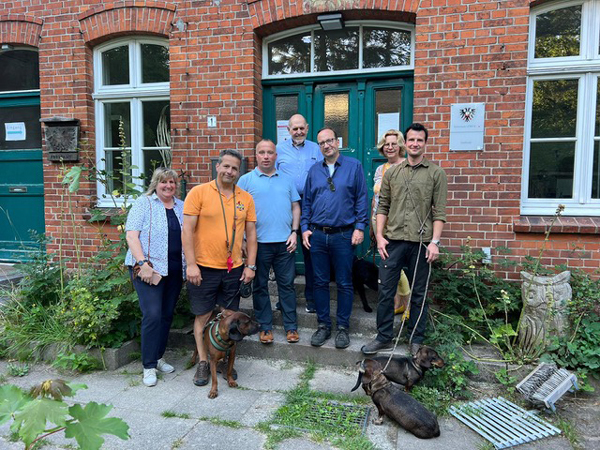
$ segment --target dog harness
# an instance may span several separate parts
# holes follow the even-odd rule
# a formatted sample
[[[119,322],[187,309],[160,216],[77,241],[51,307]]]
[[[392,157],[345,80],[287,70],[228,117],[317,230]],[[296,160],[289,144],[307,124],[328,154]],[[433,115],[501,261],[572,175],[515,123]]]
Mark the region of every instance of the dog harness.
[[[209,336],[211,344],[219,351],[225,352],[227,357],[229,357],[230,350],[234,343],[232,340],[226,340],[221,337],[219,333],[218,324],[221,318],[220,314],[208,324],[209,332]]]

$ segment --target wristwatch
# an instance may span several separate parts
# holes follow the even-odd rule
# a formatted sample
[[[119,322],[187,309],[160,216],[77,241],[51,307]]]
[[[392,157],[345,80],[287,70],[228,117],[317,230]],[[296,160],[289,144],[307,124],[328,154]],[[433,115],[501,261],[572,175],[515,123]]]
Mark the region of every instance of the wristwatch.
[[[300,230],[298,229],[292,229],[291,232],[296,234],[298,235],[300,234]]]
[[[257,270],[257,266],[255,265],[246,265],[247,268],[251,270],[255,271]]]
[[[439,247],[440,244],[440,240],[432,240],[431,243],[432,243]]]
[[[140,266],[140,267],[144,265],[144,263],[148,262],[148,260],[144,259],[145,260],[140,260],[136,262],[136,265]]]

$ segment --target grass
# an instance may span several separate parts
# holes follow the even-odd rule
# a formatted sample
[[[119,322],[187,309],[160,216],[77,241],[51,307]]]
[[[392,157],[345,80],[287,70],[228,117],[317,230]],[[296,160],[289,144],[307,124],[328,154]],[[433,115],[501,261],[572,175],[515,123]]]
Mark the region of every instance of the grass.
[[[8,375],[12,377],[23,377],[27,375],[28,375],[30,368],[28,364],[10,363],[7,366]]]
[[[161,416],[167,418],[173,418],[190,419],[190,415],[186,413],[177,413],[173,411],[168,410],[161,412]]]
[[[560,429],[568,440],[571,445],[574,449],[578,450],[583,448],[580,444],[580,439],[579,435],[575,426],[572,422],[557,415],[555,423],[556,427]]]
[[[221,419],[216,417],[202,417],[198,420],[210,422],[215,425],[228,427],[231,428],[236,429],[243,428],[243,426],[239,421]]]

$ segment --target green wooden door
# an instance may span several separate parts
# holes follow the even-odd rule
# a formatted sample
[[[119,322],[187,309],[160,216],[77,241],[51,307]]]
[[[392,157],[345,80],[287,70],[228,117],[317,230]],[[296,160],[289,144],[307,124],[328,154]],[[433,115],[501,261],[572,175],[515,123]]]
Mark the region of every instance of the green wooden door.
[[[0,95],[0,261],[26,261],[36,247],[31,232],[43,233],[45,229],[44,214],[43,166],[42,161],[39,93],[21,93]]]
[[[346,76],[330,78],[299,80],[293,83],[278,81],[269,84],[265,81],[264,92],[264,137],[277,142],[279,125],[279,137],[285,132],[284,127],[291,115],[299,113],[304,116],[309,124],[309,139],[315,141],[318,130],[326,125],[335,129],[341,139],[340,153],[359,159],[364,167],[370,199],[372,198],[373,178],[376,168],[386,161],[378,152],[376,146],[379,137],[390,128],[404,130],[412,122],[413,88],[412,74],[400,76],[383,77],[379,74],[370,78],[359,79]],[[365,242],[357,250],[357,255],[362,256],[367,253],[370,243],[367,229]]]

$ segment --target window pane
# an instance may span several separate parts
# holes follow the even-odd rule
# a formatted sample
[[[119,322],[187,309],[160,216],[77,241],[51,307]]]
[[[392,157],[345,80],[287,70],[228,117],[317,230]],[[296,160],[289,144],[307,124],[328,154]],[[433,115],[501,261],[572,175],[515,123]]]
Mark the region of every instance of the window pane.
[[[10,50],[6,51],[0,51],[0,91],[14,91],[39,89],[39,60],[37,51],[23,50]]]
[[[599,164],[600,156],[600,141],[596,140],[594,144],[593,170],[592,179],[592,198],[596,199],[600,198],[600,162]]]
[[[545,142],[543,143],[532,143],[531,146],[529,188],[529,198],[554,198],[559,199],[568,198],[572,198],[574,169],[575,142],[569,142],[554,143]]]
[[[574,137],[576,132],[578,81],[577,78],[572,80],[553,80],[535,81],[533,92],[532,127],[531,138],[568,137]]]
[[[160,101],[147,101],[143,102],[143,118],[144,135],[143,147],[170,147],[170,109],[168,100],[162,100]]]
[[[130,110],[130,106],[129,102],[125,102],[121,103],[104,103],[105,115],[105,147],[110,148],[121,147],[121,138],[119,135],[119,125],[121,121],[125,137],[125,144],[127,147],[131,145],[131,131]]]
[[[410,64],[411,36],[410,32],[406,31],[387,29],[378,29],[364,26],[363,31],[364,52],[363,50],[363,68],[375,68],[397,66]]]
[[[390,89],[388,90],[377,90],[375,97],[375,106],[376,118],[374,126],[375,126],[375,131],[374,135],[375,141],[372,145],[376,145],[381,136],[382,133],[393,127],[394,128],[399,129],[401,121],[401,101],[402,89]],[[381,123],[384,129],[380,129],[380,118],[386,123]]]
[[[169,82],[169,55],[168,48],[161,45],[145,44],[141,44],[142,62],[142,83],[146,83]]]
[[[330,127],[337,133],[338,137],[342,137],[342,147],[348,147],[348,129],[349,107],[349,93],[343,93],[327,94],[326,92],[324,102],[324,122],[325,126]]]
[[[298,112],[298,94],[294,95],[279,96],[275,97],[275,111],[276,121],[284,120],[288,121],[290,117]]]
[[[535,58],[541,58],[575,56],[579,55],[580,51],[581,18],[582,6],[579,5],[570,7],[558,9],[536,16]]]
[[[154,171],[157,167],[170,167],[170,151],[168,155],[164,151],[154,150],[144,150],[143,155],[143,161],[144,167],[143,171],[144,175],[144,185],[148,186]]]
[[[345,28],[341,30],[323,31],[314,31],[315,43],[314,47],[315,55],[315,71],[332,71],[358,69],[358,51],[359,35],[358,28]]]
[[[24,106],[5,108],[0,108],[0,150],[21,149],[41,149],[41,136],[40,105],[31,105],[29,106]],[[12,130],[5,128],[7,123],[15,124],[16,132],[11,133]],[[18,129],[23,122],[25,128],[25,134],[24,139]],[[10,140],[15,138],[20,140]]]
[[[129,84],[129,47],[127,45],[108,50],[102,53],[102,85],[112,85]]]
[[[310,32],[293,36],[279,40],[268,44],[268,48],[269,68],[268,73],[272,75],[277,74],[306,73],[310,72],[310,55],[311,37]]]
[[[127,148],[125,152],[118,150],[106,151],[106,160],[105,164],[107,175],[107,192],[110,193],[117,189],[120,193],[124,192],[125,183],[131,183],[131,177],[123,172],[123,157],[127,158],[127,166],[131,167],[131,149]]]

